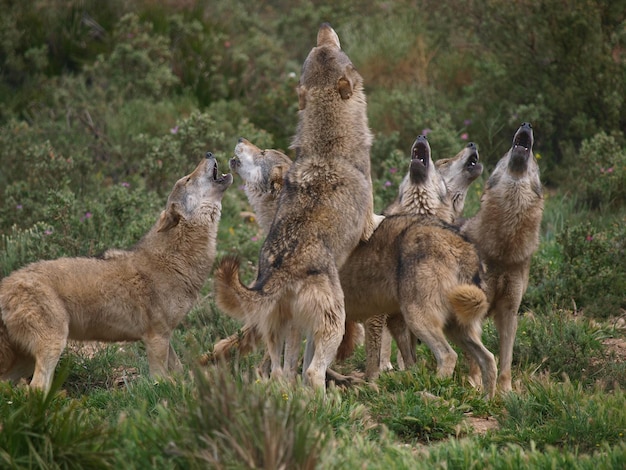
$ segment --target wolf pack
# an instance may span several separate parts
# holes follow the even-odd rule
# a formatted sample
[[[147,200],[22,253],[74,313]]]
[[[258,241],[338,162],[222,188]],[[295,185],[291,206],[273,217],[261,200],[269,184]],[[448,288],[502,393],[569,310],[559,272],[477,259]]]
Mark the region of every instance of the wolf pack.
[[[215,156],[209,152],[192,172],[176,182],[156,223],[131,250],[112,249],[97,258],[64,258],[35,262],[14,272],[0,281],[0,379],[16,382],[32,377],[30,387],[50,391],[56,366],[69,341],[143,341],[151,376],[162,377],[183,369],[171,342],[172,334],[196,301],[201,289],[213,274],[213,294],[219,310],[241,321],[241,330],[217,342],[203,360],[227,360],[235,350],[242,355],[263,346],[265,353],[260,370],[272,379],[294,381],[301,374],[303,384],[323,389],[329,380],[350,382],[351,378],[332,370],[333,361],[347,358],[355,349],[360,332],[364,329],[367,380],[374,381],[390,364],[391,338],[397,343],[398,363],[407,369],[416,363],[416,342],[425,343],[435,358],[438,376],[452,376],[458,359],[453,343],[469,363],[469,383],[482,390],[486,398],[512,390],[511,366],[519,306],[528,284],[531,257],[538,247],[543,201],[539,170],[533,151],[533,129],[523,122],[512,138],[511,147],[498,162],[485,184],[477,214],[466,220],[462,216],[468,188],[483,172],[477,147],[471,142],[454,156],[433,161],[428,137],[419,135],[410,148],[405,174],[394,201],[380,214],[375,214],[369,152],[374,138],[368,124],[363,79],[343,50],[334,28],[324,22],[317,32],[317,42],[303,63],[297,91],[299,107],[296,132],[291,145],[294,160],[277,150],[261,148],[241,137],[228,164],[232,173],[220,174]],[[230,255],[216,261],[217,234],[223,194],[232,183],[234,173],[243,179],[245,193],[265,238],[259,252],[256,279],[247,285],[240,280],[240,257]],[[481,341],[483,321],[491,316],[499,337],[499,363]]]

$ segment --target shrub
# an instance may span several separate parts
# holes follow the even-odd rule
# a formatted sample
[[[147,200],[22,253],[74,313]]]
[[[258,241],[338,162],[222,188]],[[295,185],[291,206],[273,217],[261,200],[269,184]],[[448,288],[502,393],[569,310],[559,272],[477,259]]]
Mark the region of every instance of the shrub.
[[[291,392],[274,384],[250,383],[248,377],[232,377],[230,371],[221,366],[207,371],[194,374],[198,390],[197,396],[192,397],[182,411],[184,420],[188,423],[189,429],[169,450],[175,455],[182,456],[192,468],[227,468],[244,465],[250,468],[284,468],[313,469],[320,459],[322,450],[329,435],[324,428],[311,419],[307,412],[310,390],[298,390]]]
[[[502,429],[496,439],[503,443],[517,443],[534,448],[545,449],[552,445],[581,452],[592,452],[604,444],[614,445],[623,441],[623,433],[614,431],[618,429],[624,429],[626,425],[626,412],[623,406],[624,394],[620,389],[607,395],[601,389],[587,394],[581,386],[566,382],[557,384],[540,379],[527,382],[528,394],[509,394],[504,397],[505,413],[501,421]]]
[[[583,141],[576,164],[572,166],[572,180],[578,187],[580,201],[587,204],[594,209],[601,208],[612,209],[626,205],[626,147],[621,147],[617,139],[624,141],[623,134],[608,135],[604,132],[600,132],[589,139]]]
[[[607,335],[604,331],[584,317],[574,317],[566,312],[560,311],[556,311],[543,315],[538,315],[533,318],[524,317],[517,334],[513,355],[516,362],[525,368],[531,368],[535,371],[546,372],[558,380],[565,375],[572,381],[586,385],[592,383],[596,380],[597,364],[604,360],[601,340]],[[497,345],[494,345],[493,351],[497,351]]]
[[[619,315],[620,308],[626,308],[626,299],[623,294],[626,283],[626,218],[621,221],[617,221],[605,228],[595,227],[588,223],[581,224],[566,228],[557,239],[563,250],[563,262],[560,272],[554,274],[562,279],[562,290],[558,296],[561,303],[575,302],[575,306],[583,311],[589,316],[604,318]]]

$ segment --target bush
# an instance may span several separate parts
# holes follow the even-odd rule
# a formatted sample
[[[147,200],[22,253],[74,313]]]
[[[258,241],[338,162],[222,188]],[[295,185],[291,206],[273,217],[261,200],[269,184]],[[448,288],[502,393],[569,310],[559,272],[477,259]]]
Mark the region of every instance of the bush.
[[[590,138],[583,141],[576,164],[572,168],[572,180],[579,188],[579,197],[581,202],[586,203],[591,209],[613,209],[626,205],[626,148],[620,146],[619,141],[624,141],[624,137],[620,132],[613,135],[608,135],[603,131]]]
[[[562,290],[559,294],[560,303],[564,304],[574,302],[576,307],[590,316],[605,318],[619,315],[620,308],[626,308],[626,299],[623,294],[626,283],[626,225],[626,219],[616,222],[604,229],[592,226],[589,222],[565,229],[558,239],[563,251],[563,264],[559,273],[554,274],[562,279]]]

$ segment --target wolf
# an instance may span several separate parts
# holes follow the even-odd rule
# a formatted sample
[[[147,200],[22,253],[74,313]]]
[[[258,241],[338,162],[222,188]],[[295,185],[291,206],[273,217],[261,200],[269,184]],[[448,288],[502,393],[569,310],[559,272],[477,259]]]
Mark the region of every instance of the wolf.
[[[452,202],[453,194],[449,193],[443,178],[432,163],[430,148],[425,138],[419,136],[412,148],[409,172],[400,186],[398,199],[385,212],[386,216],[367,243],[360,243],[339,271],[345,297],[346,319],[357,321],[367,321],[385,312],[390,319],[399,318],[402,325],[406,325],[413,335],[429,346],[437,361],[437,373],[442,376],[451,376],[456,364],[457,355],[446,340],[446,335],[458,344],[477,364],[484,379],[483,384],[486,395],[490,397],[494,395],[497,370],[493,354],[485,348],[481,341],[482,321],[487,311],[488,303],[483,280],[484,269],[476,248],[451,223],[455,216]],[[378,371],[380,346],[366,322],[367,378],[374,379]],[[404,359],[411,365],[411,354],[406,343],[402,343]],[[476,148],[467,150],[473,154]]]
[[[260,252],[256,279],[249,288],[240,282],[239,275],[239,259],[227,256],[218,264],[214,275],[216,303],[222,311],[256,325],[261,332],[271,359],[272,378],[284,375],[280,357],[285,337],[292,326],[313,336],[315,352],[310,363],[305,367],[304,382],[318,388],[325,388],[326,369],[335,356],[343,335],[345,319],[343,296],[338,271],[359,241],[369,239],[380,220],[373,212],[373,197],[370,170],[370,151],[372,136],[367,120],[366,101],[362,78],[341,48],[338,36],[329,24],[325,23],[319,28],[316,45],[305,59],[298,87],[299,113],[297,128],[292,144],[297,156],[286,174],[271,227]]]
[[[475,245],[487,268],[486,278],[489,306],[488,316],[493,318],[499,338],[499,365],[498,388],[503,392],[512,391],[511,370],[513,347],[516,334],[518,309],[528,285],[531,257],[539,246],[540,228],[543,212],[544,201],[539,169],[533,150],[534,137],[531,123],[524,122],[515,132],[510,149],[498,162],[485,185],[478,212],[463,224],[461,230]],[[473,363],[470,375],[476,383],[480,383],[480,377]]]
[[[165,209],[151,230],[129,251],[112,249],[99,258],[65,258],[35,262],[11,274],[0,282],[0,379],[13,381],[33,375],[29,386],[49,392],[54,371],[68,340],[129,341],[143,340],[147,352],[150,375],[166,376],[169,371],[180,370],[182,366],[170,342],[172,332],[191,308],[212,267],[216,254],[216,240],[223,194],[233,181],[232,174],[219,175],[215,157],[209,152],[192,173],[178,180],[169,195]]]
[[[279,196],[282,190],[285,176],[293,162],[286,154],[274,149],[261,149],[241,136],[234,149],[234,156],[229,161],[229,166],[232,172],[240,175],[244,182],[244,191],[254,211],[258,225],[265,234],[269,232],[276,210]]]
[[[453,157],[437,159],[435,166],[444,181],[447,190],[445,202],[434,215],[441,217],[447,221],[452,221],[456,224],[461,221],[467,193],[469,186],[483,173],[483,166],[479,161],[479,154],[475,143],[471,142]],[[393,370],[390,359],[391,353],[391,337],[387,328],[381,330],[381,326],[386,323],[386,314],[380,317],[375,317],[367,321],[368,329],[368,339],[372,334],[376,338],[382,333],[380,349],[380,365],[379,370]],[[407,174],[403,180],[398,198],[389,206],[385,209],[384,213],[388,214],[395,211],[406,210],[410,211],[410,207],[403,207],[400,201],[400,197],[404,192],[404,188],[409,182]],[[412,148],[412,152],[425,152],[430,150],[426,145],[418,146],[419,137]],[[402,335],[402,330],[406,330],[401,321],[401,317],[395,317],[397,335]],[[366,349],[371,355],[379,348],[373,343]],[[404,362],[400,353],[397,359],[399,368],[404,370]],[[370,364],[369,375],[375,375],[379,372]],[[418,204],[416,213],[426,211]],[[431,183],[430,185],[419,185],[434,187]],[[408,341],[408,337],[404,337],[404,341]],[[435,198],[440,197],[435,194]],[[404,200],[408,196],[404,195]]]
[[[246,139],[240,137],[234,149],[234,156],[228,161],[231,171],[241,176],[244,182],[244,190],[256,216],[257,222],[263,232],[268,233],[277,207],[279,195],[284,183],[284,176],[293,162],[289,157],[276,149],[261,149]],[[262,340],[261,333],[253,323],[246,323],[240,331],[217,342],[214,346],[212,353],[203,355],[200,360],[201,364],[226,357],[232,350],[237,350],[239,354],[245,355],[252,351]],[[342,359],[352,353],[359,336],[363,331],[362,325],[352,322],[347,322],[343,340],[337,354],[337,359]],[[301,335],[295,330],[293,339],[286,341],[287,350],[285,354],[286,361],[284,367],[288,376],[295,376],[299,356]],[[355,378],[341,375],[331,369],[327,369],[327,379],[339,384],[352,383]],[[264,360],[261,371],[266,375],[270,372]],[[294,348],[293,352],[289,351],[290,346]]]

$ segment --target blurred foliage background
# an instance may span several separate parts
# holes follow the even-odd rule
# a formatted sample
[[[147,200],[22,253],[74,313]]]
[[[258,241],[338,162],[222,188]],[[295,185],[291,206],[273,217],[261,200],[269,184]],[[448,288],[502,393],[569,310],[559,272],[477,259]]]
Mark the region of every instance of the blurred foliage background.
[[[42,0],[25,2],[0,0],[0,276],[35,259],[97,254],[110,246],[129,247],[153,224],[174,181],[192,168],[208,149],[217,155],[223,172],[240,135],[263,148],[274,147],[288,153],[297,118],[296,86],[302,62],[315,42],[318,25],[327,20],[337,30],[343,47],[365,79],[370,125],[376,137],[371,155],[376,207],[379,211],[395,196],[411,144],[417,135],[427,133],[435,158],[453,156],[471,140],[477,144],[486,169],[484,179],[509,146],[514,132],[522,121],[531,121],[547,199],[541,248],[536,258],[525,308],[548,311],[556,307],[584,309],[601,318],[624,314],[626,187],[626,2],[593,0],[351,1],[138,0],[82,1]],[[236,251],[249,260],[251,271],[260,242],[257,229],[239,216],[248,206],[237,184],[226,194],[219,241],[220,253]],[[468,199],[467,215],[478,208],[480,180]]]

